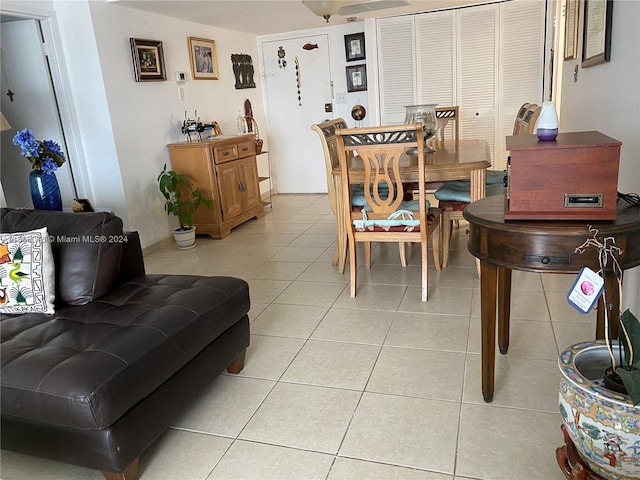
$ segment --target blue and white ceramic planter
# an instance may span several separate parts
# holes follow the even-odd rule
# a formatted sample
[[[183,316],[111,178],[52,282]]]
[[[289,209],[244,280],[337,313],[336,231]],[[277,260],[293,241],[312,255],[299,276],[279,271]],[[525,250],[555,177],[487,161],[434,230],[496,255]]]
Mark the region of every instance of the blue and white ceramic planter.
[[[602,379],[605,368],[610,365],[610,357],[605,342],[587,342],[574,345],[562,352],[559,358],[559,368],[562,374],[559,393],[559,408],[565,426],[581,458],[591,469],[594,473],[611,480],[637,480],[640,476],[640,406],[635,407],[628,396],[616,393],[604,388]],[[614,346],[613,352],[618,359],[618,347]]]

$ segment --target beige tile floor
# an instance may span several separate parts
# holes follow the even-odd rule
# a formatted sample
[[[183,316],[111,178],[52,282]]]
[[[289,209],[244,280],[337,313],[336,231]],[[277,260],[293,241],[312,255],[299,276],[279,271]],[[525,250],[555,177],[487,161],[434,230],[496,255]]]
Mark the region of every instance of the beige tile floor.
[[[573,278],[520,272],[513,273],[512,326],[509,354],[497,359],[494,403],[483,403],[480,388],[480,331],[478,282],[474,260],[466,250],[464,225],[454,233],[450,266],[444,271],[429,270],[429,302],[420,302],[419,248],[412,247],[409,267],[401,268],[395,244],[374,246],[372,269],[359,268],[358,297],[349,298],[347,275],[340,275],[331,264],[336,231],[326,195],[279,195],[263,219],[251,221],[235,229],[230,237],[218,241],[199,236],[196,249],[180,252],[173,245],[146,257],[147,272],[239,276],[250,283],[252,335],[244,370],[238,375],[221,374],[181,418],[141,457],[140,479],[282,479],[563,480],[553,454],[562,441],[556,403],[558,377],[556,361],[560,348],[593,336],[595,318],[576,313],[566,304],[565,294]],[[100,479],[99,472],[2,451],[1,479]]]

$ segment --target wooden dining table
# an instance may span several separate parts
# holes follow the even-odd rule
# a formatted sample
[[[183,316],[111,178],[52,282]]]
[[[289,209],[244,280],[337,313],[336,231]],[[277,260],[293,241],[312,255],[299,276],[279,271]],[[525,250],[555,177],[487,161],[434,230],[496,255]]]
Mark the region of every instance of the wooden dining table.
[[[439,182],[453,180],[470,179],[471,185],[471,202],[478,200],[486,197],[486,169],[491,166],[491,155],[488,143],[484,140],[468,140],[440,140],[427,142],[436,152],[425,154],[426,169],[426,182]],[[340,274],[344,272],[346,262],[347,240],[346,226],[344,217],[340,165],[332,169],[336,195],[336,221],[338,232],[337,238],[339,255],[338,260],[338,270]],[[410,155],[405,153],[401,161],[400,174],[403,182],[416,182],[418,178],[418,160],[417,155]],[[365,171],[361,157],[355,156],[350,161],[350,178],[354,181],[358,181],[357,170]]]

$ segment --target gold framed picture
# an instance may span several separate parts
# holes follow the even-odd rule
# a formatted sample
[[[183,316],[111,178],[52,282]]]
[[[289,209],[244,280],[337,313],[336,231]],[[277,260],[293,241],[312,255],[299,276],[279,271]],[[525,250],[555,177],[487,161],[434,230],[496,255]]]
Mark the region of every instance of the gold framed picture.
[[[214,80],[218,80],[218,71],[215,41],[207,39],[193,37],[189,37],[188,39],[192,78],[195,80],[199,79]]]
[[[130,38],[130,44],[136,82],[151,81],[159,81],[166,80],[166,76],[163,51],[163,45],[161,41],[135,38],[134,38]]]

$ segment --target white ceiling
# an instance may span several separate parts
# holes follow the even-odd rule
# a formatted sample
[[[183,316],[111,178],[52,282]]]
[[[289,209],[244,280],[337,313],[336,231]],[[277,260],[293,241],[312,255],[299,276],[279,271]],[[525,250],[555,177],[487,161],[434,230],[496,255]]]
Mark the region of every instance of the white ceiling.
[[[258,35],[266,35],[320,27],[328,25],[324,19],[314,14],[298,0],[106,0],[114,4],[221,28]],[[451,8],[457,6],[482,3],[490,3],[497,0],[406,0],[407,5],[361,13],[344,15],[335,15],[330,18],[329,25],[347,24],[349,18],[356,17],[357,20],[375,16],[387,16]],[[376,3],[383,0],[350,0],[341,3],[349,5],[366,3],[374,9]]]

